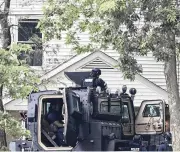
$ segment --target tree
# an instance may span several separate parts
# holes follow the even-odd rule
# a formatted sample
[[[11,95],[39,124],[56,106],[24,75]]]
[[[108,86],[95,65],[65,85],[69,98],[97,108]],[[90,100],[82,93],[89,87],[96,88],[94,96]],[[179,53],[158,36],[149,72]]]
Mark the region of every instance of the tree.
[[[178,6],[177,1],[173,0],[118,0],[73,0],[71,1],[67,0],[63,1],[53,0],[48,0],[43,9],[44,16],[39,23],[39,27],[44,35],[46,41],[51,40],[55,36],[57,39],[61,39],[62,31],[66,31],[66,44],[71,44],[75,50],[79,53],[96,50],[97,49],[105,49],[110,46],[119,53],[119,66],[124,75],[124,77],[129,79],[134,80],[137,73],[144,72],[140,65],[138,65],[135,56],[146,56],[148,52],[152,52],[153,56],[159,61],[164,62],[164,73],[165,75],[169,100],[171,120],[171,130],[173,134],[173,146],[175,151],[180,149],[180,121],[179,117],[180,105],[178,85],[177,81],[176,62],[176,56],[179,52],[179,43],[177,38],[180,33],[180,24],[178,20],[180,12]],[[86,45],[80,43],[78,34],[84,32],[88,32],[89,34],[90,43]],[[142,27],[138,27],[136,23],[142,19],[144,19],[144,23]],[[122,30],[122,26],[124,26],[125,30]]]
[[[22,44],[16,44],[11,42],[11,27],[14,26],[9,23],[9,13],[11,0],[4,0],[0,6],[1,6],[0,11],[0,18],[1,32],[2,30],[1,37],[2,46],[0,49],[0,128],[3,133],[3,140],[1,146],[7,146],[6,139],[6,133],[7,133],[15,137],[24,135],[27,133],[26,130],[23,130],[18,122],[4,110],[3,99],[4,95],[7,95],[13,99],[18,98],[26,98],[26,97],[32,90],[36,90],[35,84],[40,82],[39,81],[38,76],[34,74],[34,72],[26,63],[26,58],[22,57],[22,52],[29,53],[27,52],[32,51],[32,47],[28,45]]]

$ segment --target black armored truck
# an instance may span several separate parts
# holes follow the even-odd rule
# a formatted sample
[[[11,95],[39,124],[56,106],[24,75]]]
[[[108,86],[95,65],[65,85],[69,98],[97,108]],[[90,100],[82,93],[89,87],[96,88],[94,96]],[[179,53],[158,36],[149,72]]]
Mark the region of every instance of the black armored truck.
[[[71,80],[76,83],[77,87],[71,87],[61,88],[58,90],[48,90],[31,93],[28,98],[28,108],[26,122],[26,127],[31,133],[31,139],[16,140],[10,143],[10,149],[13,151],[71,151],[120,151],[143,150],[147,150],[150,145],[152,146],[151,140],[152,136],[159,136],[165,132],[165,114],[167,111],[167,106],[163,100],[143,100],[137,114],[135,116],[135,110],[133,102],[136,92],[136,88],[131,88],[127,94],[127,87],[123,85],[122,91],[118,90],[112,94],[103,80],[98,77],[101,73],[97,70],[94,69],[95,73],[89,72],[65,72],[65,75]],[[158,145],[155,145],[154,151],[156,150]]]

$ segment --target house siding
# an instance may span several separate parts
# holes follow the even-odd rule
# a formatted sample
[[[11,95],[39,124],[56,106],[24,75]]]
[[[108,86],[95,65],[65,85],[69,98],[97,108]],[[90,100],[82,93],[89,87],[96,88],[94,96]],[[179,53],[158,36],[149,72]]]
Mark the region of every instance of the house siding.
[[[25,11],[32,10],[33,8],[33,12],[35,9],[35,13],[37,13],[41,12],[42,8],[42,5],[47,1],[45,0],[13,0],[11,1],[11,5],[10,7],[12,11],[21,11],[21,14],[27,12]],[[0,2],[4,1],[5,0],[0,0]]]

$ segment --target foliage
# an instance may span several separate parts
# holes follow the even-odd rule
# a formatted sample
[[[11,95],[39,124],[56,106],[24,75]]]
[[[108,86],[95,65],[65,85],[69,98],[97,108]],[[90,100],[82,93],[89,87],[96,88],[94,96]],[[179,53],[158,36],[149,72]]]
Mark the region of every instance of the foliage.
[[[12,136],[12,137],[16,139],[21,137],[24,136],[28,138],[30,137],[30,132],[27,130],[22,128],[20,123],[18,122],[20,121],[15,120],[15,118],[8,113],[6,112],[0,112],[0,129],[5,130],[6,132],[6,134],[8,134]]]
[[[34,72],[26,63],[26,59],[25,54],[29,53],[34,50],[32,50],[31,46],[24,44],[13,44],[7,49],[9,50],[1,49],[0,50],[0,85],[2,85],[6,97],[15,98],[26,98],[29,93],[33,90],[37,89],[35,85],[35,84],[39,83],[39,80],[37,74],[36,76]],[[0,128],[1,130],[5,130],[6,134],[7,134],[15,138],[18,138],[22,136],[29,136],[30,134],[28,130],[22,128],[20,123],[16,120],[9,114],[6,112],[0,111]]]
[[[8,51],[3,49],[0,49],[0,75],[1,79],[0,80],[0,84],[3,85],[4,89],[9,90],[5,93],[7,94],[11,97],[15,98],[26,97],[33,89],[37,89],[35,86],[35,84],[39,82],[38,76],[36,75],[35,74],[33,70],[26,64],[26,58],[22,55],[24,54],[31,51],[32,50],[30,46],[29,45],[21,44],[12,44],[9,49]]]
[[[45,41],[51,40],[53,37],[61,39],[63,30],[67,32],[66,37],[66,43],[73,45],[73,49],[79,53],[101,49],[106,49],[110,47],[119,52],[119,65],[125,77],[133,80],[136,73],[142,72],[141,66],[137,64],[137,62],[134,56],[137,55],[147,55],[148,52],[152,52],[157,61],[167,61],[171,55],[171,49],[175,49],[175,43],[177,47],[180,42],[174,40],[174,35],[179,36],[180,23],[178,21],[179,11],[176,7],[176,1],[174,0],[124,0],[66,0],[62,1],[56,0],[48,0],[43,9],[44,15],[43,19],[40,21],[38,26],[44,35]],[[90,43],[85,45],[81,43],[78,33],[89,32]],[[144,19],[144,24],[140,21]]]
[[[8,113],[4,112],[3,101],[3,97],[7,98],[8,97],[12,99],[15,98],[26,98],[29,93],[33,90],[37,89],[35,85],[35,84],[39,83],[39,81],[38,77],[34,72],[26,63],[28,63],[29,58],[28,54],[32,53],[33,50],[32,50],[31,46],[23,44],[12,44],[11,37],[11,27],[15,26],[14,25],[10,25],[8,18],[10,9],[11,0],[5,0],[1,2],[0,7],[0,14],[1,36],[1,42],[2,44],[0,50],[0,130],[16,138],[25,135],[29,136],[29,134],[26,130],[22,129],[22,128],[18,121],[17,121],[11,116]],[[6,146],[6,137],[5,139],[6,134],[4,134],[1,138],[1,146]],[[6,150],[2,148],[4,147],[1,147],[1,150]]]

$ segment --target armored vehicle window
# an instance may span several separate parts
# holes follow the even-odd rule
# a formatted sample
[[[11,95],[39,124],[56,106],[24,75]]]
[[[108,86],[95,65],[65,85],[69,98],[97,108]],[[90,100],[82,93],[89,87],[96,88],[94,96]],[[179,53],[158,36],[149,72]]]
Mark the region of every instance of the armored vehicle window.
[[[114,113],[119,114],[121,111],[120,102],[111,102],[111,108],[110,109],[111,113]]]
[[[160,115],[160,108],[158,104],[157,105],[155,104],[149,104],[145,106],[143,113],[143,117],[159,117]]]
[[[125,123],[129,123],[130,121],[130,117],[129,112],[128,105],[124,104],[123,107],[122,121]]]
[[[50,105],[50,103],[47,103],[46,110],[47,111],[49,111]]]
[[[101,109],[100,107],[101,112],[108,112],[108,102],[101,102]]]
[[[108,112],[116,114],[120,114],[121,110],[120,103],[119,101],[111,101],[110,106],[110,111],[108,111],[108,102],[105,101],[101,102],[100,108],[101,106],[100,111],[103,112],[107,113]]]
[[[73,97],[73,106],[76,110],[77,108],[77,111],[81,110],[79,108],[79,98],[75,96],[71,96]]]

